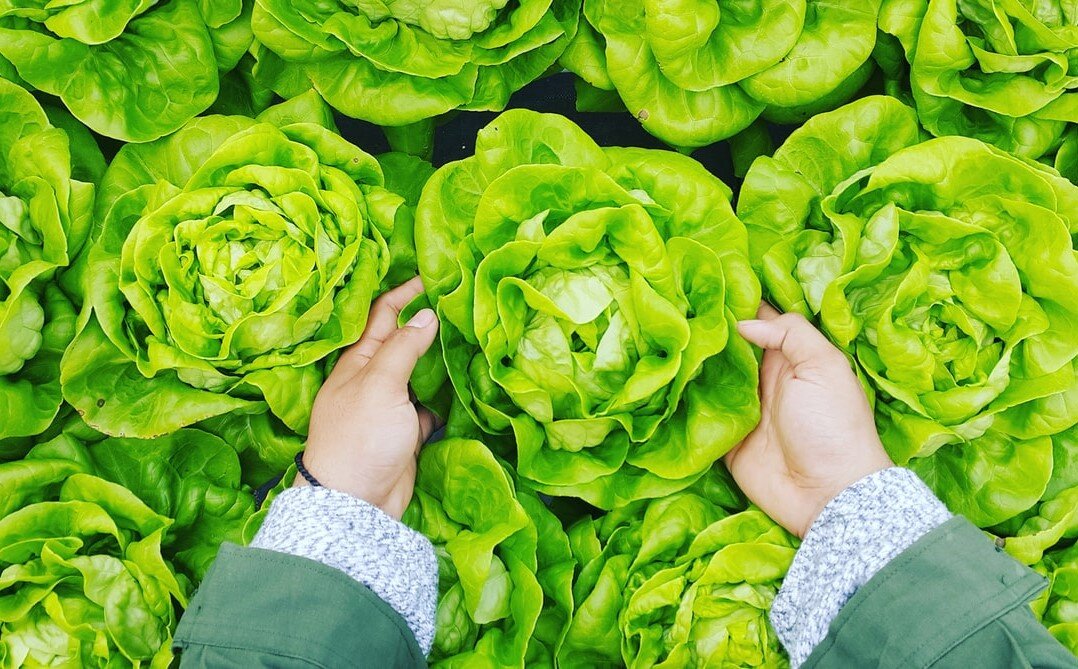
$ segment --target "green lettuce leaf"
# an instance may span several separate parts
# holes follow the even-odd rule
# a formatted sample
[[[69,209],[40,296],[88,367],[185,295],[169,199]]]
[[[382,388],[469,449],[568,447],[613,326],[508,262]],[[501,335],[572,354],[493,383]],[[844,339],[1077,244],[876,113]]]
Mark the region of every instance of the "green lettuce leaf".
[[[731,209],[729,189],[690,158],[666,151],[601,147],[565,118],[513,109],[480,131],[475,156],[441,167],[426,184],[416,214],[416,241],[420,273],[441,321],[441,353],[461,409],[487,434],[515,436],[517,472],[542,492],[580,497],[602,508],[685,489],[746,435],[758,420],[757,362],[751,347],[734,331],[735,320],[752,317],[759,303],[759,286],[748,264],[746,231]],[[424,366],[417,392],[432,392],[437,365]]]

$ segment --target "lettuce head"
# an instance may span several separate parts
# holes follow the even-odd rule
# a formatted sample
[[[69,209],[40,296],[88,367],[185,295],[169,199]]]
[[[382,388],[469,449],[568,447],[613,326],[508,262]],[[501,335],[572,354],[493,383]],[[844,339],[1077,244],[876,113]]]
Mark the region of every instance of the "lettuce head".
[[[441,167],[425,185],[416,213],[417,255],[428,298],[440,316],[441,352],[458,405],[484,433],[515,436],[517,471],[533,486],[547,493],[577,496],[605,509],[635,499],[665,495],[689,486],[752,429],[758,420],[757,363],[751,347],[735,333],[735,320],[752,317],[759,303],[759,285],[748,262],[745,228],[732,212],[729,189],[694,160],[668,151],[600,147],[566,118],[514,109],[501,115],[479,133],[475,156]],[[421,396],[431,394],[438,368],[433,365],[417,384]]]

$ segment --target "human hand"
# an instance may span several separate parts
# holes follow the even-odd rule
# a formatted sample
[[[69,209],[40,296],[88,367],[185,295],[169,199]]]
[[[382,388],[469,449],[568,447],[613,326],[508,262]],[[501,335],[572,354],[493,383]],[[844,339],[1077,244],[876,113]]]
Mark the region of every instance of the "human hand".
[[[881,443],[865,393],[845,356],[800,314],[781,314],[769,305],[762,304],[756,320],[738,322],[738,330],[744,338],[765,350],[760,371],[761,421],[757,428],[725,456],[727,466],[746,495],[782,526],[802,538],[827,503],[846,487],[873,472],[894,466]]]
[[[435,414],[410,399],[408,381],[418,360],[433,343],[438,327],[436,315],[429,309],[420,310],[404,327],[397,328],[398,316],[403,308],[424,289],[421,280],[417,277],[379,297],[373,304],[366,328],[360,340],[344,352],[317,395],[312,412],[304,462],[310,474],[326,487],[348,493],[380,508],[389,515],[399,520],[411,499],[416,475],[416,460],[419,450],[438,426]],[[299,487],[309,484],[298,475],[293,485]]]

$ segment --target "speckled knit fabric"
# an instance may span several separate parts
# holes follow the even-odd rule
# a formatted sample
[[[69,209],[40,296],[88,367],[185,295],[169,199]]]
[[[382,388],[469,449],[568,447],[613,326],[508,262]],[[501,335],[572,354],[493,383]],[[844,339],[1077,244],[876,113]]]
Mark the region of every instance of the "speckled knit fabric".
[[[772,607],[770,619],[794,666],[798,667],[807,659],[814,647],[826,637],[830,625],[850,598],[882,568],[920,538],[953,516],[912,470],[894,467],[869,475],[844,490],[827,505],[811,527],[800,547]]]
[[[432,544],[427,538],[387,515],[376,507],[345,493],[321,487],[303,487],[286,489],[274,500],[263,525],[252,542],[252,546],[311,559],[344,572],[369,588],[402,616],[412,631],[424,653],[428,655],[433,645],[438,588],[438,565]]]

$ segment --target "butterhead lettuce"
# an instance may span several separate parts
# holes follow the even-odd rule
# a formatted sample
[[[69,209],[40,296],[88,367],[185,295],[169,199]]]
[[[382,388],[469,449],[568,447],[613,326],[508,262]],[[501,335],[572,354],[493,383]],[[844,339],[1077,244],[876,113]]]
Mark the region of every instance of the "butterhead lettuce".
[[[61,354],[74,335],[77,306],[59,283],[60,273],[71,265],[86,240],[92,224],[96,180],[100,179],[101,154],[91,139],[55,126],[39,103],[29,93],[8,80],[0,79],[0,456],[21,454],[25,448],[20,442],[47,429],[57,415],[61,404],[59,366]]]
[[[560,62],[594,89],[614,91],[647,131],[674,147],[693,148],[717,142],[745,129],[762,114],[780,123],[801,122],[813,113],[839,105],[852,97],[871,75],[879,0],[720,2],[713,0],[585,0],[580,29]]]
[[[1017,154],[1035,158],[1056,149],[1067,129],[1078,121],[1078,14],[1072,2],[1053,0],[1034,2],[979,0],[883,0],[880,16],[880,30],[891,39],[881,41],[881,62],[895,89],[911,94],[923,125],[934,135],[960,135],[976,138]]]
[[[172,132],[209,107],[219,95],[219,72],[231,71],[251,45],[250,8],[241,0],[86,0],[67,2],[4,0],[0,2],[0,72],[7,61],[27,85],[60,98],[75,117],[100,134],[130,142],[147,142]]]
[[[574,565],[566,535],[557,519],[532,492],[516,487],[510,474],[479,441],[450,438],[427,446],[420,454],[415,494],[403,521],[429,537],[435,546],[439,564],[440,593],[436,621],[436,635],[430,661],[434,667],[502,667],[553,666],[554,651],[564,633],[572,608],[571,581]]]
[[[757,363],[750,346],[734,332],[735,320],[752,317],[759,303],[759,285],[748,264],[746,230],[730,209],[730,190],[695,161],[668,151],[599,147],[573,123],[559,116],[514,109],[501,115],[479,133],[475,156],[441,167],[426,184],[416,212],[416,238],[419,266],[429,300],[439,313],[441,350],[459,405],[485,433],[515,436],[517,471],[542,492],[577,496],[605,509],[636,499],[665,495],[689,486],[758,422]]]
[[[456,109],[503,110],[511,94],[550,70],[576,30],[580,0],[501,0],[412,2],[400,0],[256,0],[252,25],[258,42],[256,76],[279,93],[288,97],[313,86],[336,110],[384,126],[406,126]],[[408,143],[425,143],[414,138],[405,138]],[[434,127],[425,123],[427,133]]]
[[[587,518],[569,528],[570,543],[580,568],[572,588],[577,607],[559,655],[561,666],[693,667],[788,667],[788,661],[767,618],[771,603],[796,551],[796,540],[756,508],[731,514],[694,490],[616,509],[597,519]]]
[[[7,668],[37,666],[101,667],[169,667],[172,660],[171,637],[181,611],[224,540],[239,540],[244,520],[254,511],[251,495],[240,488],[239,462],[229,446],[210,434],[185,429],[158,440],[104,439],[77,421],[68,425],[58,437],[35,446],[23,460],[0,465],[0,590],[0,666]]]
[[[853,359],[874,394],[876,418],[884,444],[897,463],[908,464],[956,511],[985,528],[1025,511],[1042,499],[1053,473],[1054,439],[1078,421],[1075,369],[1078,345],[1078,264],[1072,238],[1078,227],[1078,188],[1049,167],[1018,158],[973,138],[946,137],[924,141],[914,111],[893,98],[871,97],[818,116],[793,133],[773,157],[759,158],[748,173],[737,210],[749,229],[752,257],[770,296],[781,309],[797,311],[817,321],[828,336]]]
[[[90,309],[62,364],[63,393],[93,427],[115,436],[153,437],[226,413],[270,414],[294,432],[305,435],[313,399],[323,379],[327,357],[360,338],[369,307],[390,269],[389,238],[398,215],[406,215],[403,198],[386,190],[377,160],[337,135],[330,112],[314,92],[264,111],[258,118],[213,116],[196,119],[170,137],[153,143],[126,146],[113,161],[103,181],[97,211],[102,227],[91,249],[84,287]]]

